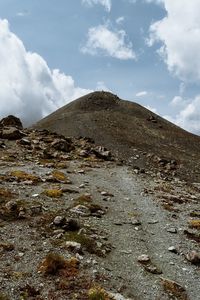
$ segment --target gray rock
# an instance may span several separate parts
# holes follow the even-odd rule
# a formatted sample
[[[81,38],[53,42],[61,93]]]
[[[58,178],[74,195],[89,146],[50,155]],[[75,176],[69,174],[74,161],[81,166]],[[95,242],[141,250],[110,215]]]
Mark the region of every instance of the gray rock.
[[[66,248],[70,251],[78,253],[81,252],[81,244],[73,241],[67,241],[65,244]]]
[[[57,226],[63,226],[66,222],[66,218],[62,216],[56,216],[54,219],[53,224]]]
[[[14,127],[9,127],[7,128],[3,128],[2,132],[1,133],[1,137],[4,139],[12,140],[16,140],[21,139],[24,135],[24,133],[18,129]]]
[[[141,255],[137,258],[138,262],[143,263],[149,262],[150,261],[150,257],[148,255],[144,254]]]
[[[85,207],[87,206],[82,205],[78,205],[74,207],[70,210],[70,211],[79,215],[88,216],[90,215],[90,211],[89,208]]]

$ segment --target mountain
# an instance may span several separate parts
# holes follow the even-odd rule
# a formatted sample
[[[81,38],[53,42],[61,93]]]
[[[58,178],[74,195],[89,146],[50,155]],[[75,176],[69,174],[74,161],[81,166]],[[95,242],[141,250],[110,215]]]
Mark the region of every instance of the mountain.
[[[70,103],[54,112],[37,123],[33,127],[39,129],[47,129],[66,136],[79,137],[88,137],[94,140],[96,144],[102,145],[110,150],[120,159],[140,170],[153,170],[160,171],[165,177],[165,174],[177,175],[188,180],[198,181],[200,178],[199,173],[200,151],[200,137],[190,133],[180,128],[138,104],[133,102],[122,100],[119,97],[108,92],[94,92],[80,98]]]
[[[199,251],[200,235],[200,212],[199,208],[200,184],[171,178],[174,172],[179,172],[177,163],[174,159],[166,163],[166,159],[160,158],[158,167],[153,169],[153,163],[146,166],[145,170],[136,167],[133,163],[139,163],[144,155],[147,164],[150,153],[143,154],[137,150],[133,151],[135,159],[132,163],[133,168],[122,163],[102,147],[94,144],[89,138],[69,138],[46,130],[24,129],[20,120],[13,115],[0,120],[0,231],[1,235],[0,248],[0,284],[0,300],[32,299],[37,300],[53,299],[66,300],[153,300],[157,299],[198,300],[200,293],[199,277],[200,255]],[[97,138],[104,129],[106,135],[110,134],[110,140],[115,140],[104,124],[102,113],[111,105],[110,116],[115,113],[119,99],[109,94],[105,94],[113,99],[113,103],[109,100],[103,102],[99,114],[103,129],[96,127]],[[98,102],[76,102],[75,105],[89,105],[87,109],[88,115],[97,112]],[[148,115],[150,126],[164,126],[156,115]],[[124,148],[121,154],[126,153],[125,145],[117,141],[112,147],[114,152],[115,146],[120,150]],[[198,138],[184,132],[170,124],[165,124],[189,137]],[[141,116],[136,127],[139,133],[139,124],[147,122]],[[124,115],[124,133],[126,128],[128,111]],[[144,113],[149,112],[136,105],[134,106]],[[147,173],[148,167],[152,169],[151,177]],[[145,139],[148,135],[145,131],[143,141],[147,144]],[[121,131],[122,143],[126,142],[126,135],[123,140]],[[139,144],[143,139],[136,136]],[[83,121],[79,110],[79,119]],[[59,119],[55,123],[58,129]],[[191,157],[194,152],[191,145]],[[155,153],[151,159],[157,159]],[[88,124],[92,124],[88,116]],[[192,171],[185,168],[186,172]]]

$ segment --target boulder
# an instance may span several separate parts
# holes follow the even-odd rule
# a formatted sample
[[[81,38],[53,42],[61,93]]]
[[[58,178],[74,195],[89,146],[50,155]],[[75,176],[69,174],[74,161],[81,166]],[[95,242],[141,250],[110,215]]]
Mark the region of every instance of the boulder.
[[[19,129],[23,129],[23,127],[22,123],[20,119],[12,115],[10,115],[4,118],[0,121],[0,127],[15,127]]]
[[[70,152],[74,148],[72,144],[68,138],[68,140],[64,139],[55,139],[51,144],[52,147],[57,150],[65,152]]]
[[[1,138],[11,140],[17,140],[22,138],[23,136],[24,138],[24,133],[15,127],[4,127],[1,132],[0,135]]]

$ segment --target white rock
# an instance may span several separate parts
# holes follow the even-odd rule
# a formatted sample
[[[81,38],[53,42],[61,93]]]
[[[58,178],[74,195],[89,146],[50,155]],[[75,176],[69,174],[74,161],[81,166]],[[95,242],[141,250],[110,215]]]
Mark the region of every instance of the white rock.
[[[146,262],[150,261],[150,257],[148,255],[144,254],[143,254],[139,256],[137,260],[139,261],[137,262],[143,262],[141,263]]]

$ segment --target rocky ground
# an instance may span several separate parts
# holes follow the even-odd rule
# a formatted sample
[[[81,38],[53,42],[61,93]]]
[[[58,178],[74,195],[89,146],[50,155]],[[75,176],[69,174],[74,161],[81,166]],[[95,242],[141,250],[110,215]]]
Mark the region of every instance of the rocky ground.
[[[85,138],[71,139],[42,130],[40,131],[23,129],[20,121],[14,118],[5,118],[0,123],[0,294],[0,299],[20,300],[25,299],[51,300],[55,299],[106,300],[112,299],[121,300],[152,300],[185,299],[196,300],[200,299],[199,273],[200,269],[200,206],[200,185],[196,183],[188,183],[176,178],[163,177],[160,172],[149,172],[128,167],[113,159],[109,151],[93,144],[91,140]]]

